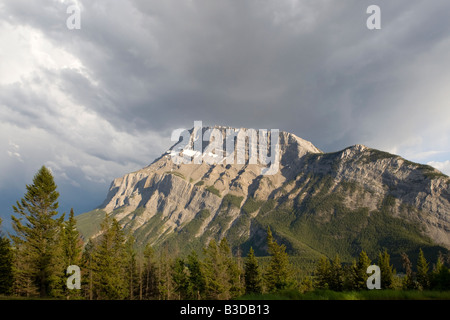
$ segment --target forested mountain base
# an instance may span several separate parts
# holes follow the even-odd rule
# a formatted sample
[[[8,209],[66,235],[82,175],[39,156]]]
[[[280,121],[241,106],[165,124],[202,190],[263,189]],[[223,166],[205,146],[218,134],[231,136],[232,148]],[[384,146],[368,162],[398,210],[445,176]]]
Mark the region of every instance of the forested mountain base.
[[[325,296],[346,297],[346,294],[330,294],[330,292],[367,292],[367,267],[375,262],[381,269],[381,293],[353,293],[354,297],[370,298],[371,296],[379,298],[386,292],[386,298],[416,298],[421,296],[421,292],[431,296],[430,291],[450,291],[450,255],[445,251],[427,259],[420,248],[415,259],[411,260],[407,253],[401,252],[401,270],[397,273],[391,263],[389,254],[386,250],[370,256],[362,249],[358,258],[351,263],[342,263],[338,253],[331,259],[322,255],[317,261],[305,259],[301,256],[289,257],[286,245],[278,242],[270,227],[260,234],[260,242],[264,242],[268,255],[264,257],[257,257],[251,245],[246,257],[233,253],[226,236],[217,241],[213,238],[201,249],[188,252],[175,251],[167,244],[154,248],[147,244],[144,249],[135,246],[136,240],[127,234],[116,219],[107,213],[101,222],[101,227],[95,236],[84,244],[77,229],[73,209],[67,218],[57,212],[59,194],[50,171],[43,166],[35,176],[24,197],[14,206],[13,227],[16,233],[11,236],[11,241],[1,234],[0,241],[0,296],[9,297],[102,300],[226,300],[244,297],[267,297],[302,298],[321,297],[320,292],[326,292]],[[81,270],[81,289],[69,289],[67,283],[71,275],[66,274],[67,266],[79,266]],[[236,205],[236,199],[228,196],[226,203],[227,209]],[[444,292],[438,298],[450,298]],[[418,293],[402,295],[412,290]]]
[[[168,251],[163,249],[156,252],[148,245],[142,252],[133,248],[133,238],[127,238],[115,220],[107,216],[102,224],[101,235],[94,240],[87,243],[82,253],[79,246],[75,246],[77,254],[70,263],[81,266],[81,290],[68,290],[65,286],[67,277],[62,270],[53,276],[47,297],[63,299],[112,300],[203,300],[256,299],[417,299],[425,298],[450,299],[450,288],[449,255],[439,255],[433,265],[428,262],[420,250],[418,262],[413,264],[405,253],[403,257],[404,270],[400,273],[396,272],[390,262],[389,254],[385,250],[372,262],[363,250],[358,259],[351,264],[341,264],[338,254],[331,260],[323,256],[313,267],[313,271],[309,273],[294,263],[296,259],[287,255],[285,245],[280,245],[274,240],[271,230],[267,230],[267,244],[270,254],[266,257],[256,257],[252,248],[247,257],[233,256],[226,238],[218,243],[213,239],[201,252],[192,251],[187,257],[175,256]],[[17,285],[18,280],[27,278],[26,271],[18,268],[20,261],[15,260],[9,283],[17,283],[1,293],[11,297],[24,296],[30,298],[38,296],[38,283],[28,280],[26,287]],[[381,269],[381,289],[379,293],[367,293],[366,281],[369,276],[366,272],[367,267],[375,262]],[[67,252],[65,243],[61,242],[61,252]],[[448,293],[435,294],[430,292],[448,290]]]

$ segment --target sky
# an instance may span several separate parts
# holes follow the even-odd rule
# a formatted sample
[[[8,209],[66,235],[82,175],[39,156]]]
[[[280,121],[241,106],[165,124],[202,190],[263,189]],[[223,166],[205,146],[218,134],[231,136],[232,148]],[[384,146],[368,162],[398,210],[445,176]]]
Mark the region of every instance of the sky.
[[[73,207],[76,214],[89,211],[102,204],[113,179],[146,166],[171,146],[170,133],[177,128],[191,128],[196,120],[204,124],[261,129],[277,129],[290,132],[311,142],[325,152],[337,151],[356,143],[397,154],[409,160],[431,165],[450,175],[450,0],[440,0],[145,0],[95,0],[1,0],[0,5],[0,216],[7,231],[12,205],[25,194],[25,187],[43,164],[51,169],[60,193],[60,211],[67,212]],[[370,30],[366,22],[371,16],[366,9],[371,5],[379,5],[381,29]],[[74,6],[80,11],[67,11]]]

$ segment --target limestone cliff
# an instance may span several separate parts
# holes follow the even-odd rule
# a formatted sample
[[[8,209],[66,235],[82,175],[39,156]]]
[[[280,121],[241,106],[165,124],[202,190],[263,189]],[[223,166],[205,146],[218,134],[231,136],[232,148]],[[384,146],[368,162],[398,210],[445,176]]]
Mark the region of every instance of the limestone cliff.
[[[360,145],[356,145],[334,153],[324,153],[309,142],[286,132],[279,132],[279,166],[276,174],[262,175],[260,170],[268,166],[260,163],[249,164],[249,143],[240,152],[246,152],[246,163],[241,164],[221,162],[208,165],[205,160],[198,164],[175,164],[172,157],[176,151],[172,148],[147,167],[114,180],[102,207],[78,217],[80,229],[86,238],[95,235],[94,228],[87,232],[86,224],[92,224],[93,217],[104,212],[111,213],[129,233],[133,234],[139,244],[150,243],[155,246],[165,244],[183,250],[207,243],[209,239],[227,237],[234,247],[245,249],[251,246],[264,250],[263,234],[266,227],[270,226],[279,240],[285,243],[292,253],[316,255],[337,252],[350,256],[362,249],[374,252],[384,247],[407,251],[419,247],[450,248],[450,179],[432,167],[411,162],[397,156]],[[225,135],[227,127],[216,127]]]

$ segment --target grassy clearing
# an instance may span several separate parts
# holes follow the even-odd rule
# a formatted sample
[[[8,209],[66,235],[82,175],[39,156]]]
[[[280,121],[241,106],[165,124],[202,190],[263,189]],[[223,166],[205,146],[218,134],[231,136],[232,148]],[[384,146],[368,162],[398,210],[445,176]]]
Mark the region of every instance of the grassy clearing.
[[[90,239],[89,238],[100,230],[100,226],[105,217],[106,213],[105,211],[99,209],[95,209],[95,210],[85,213],[79,215],[74,218],[77,220],[77,228],[85,239]]]
[[[0,295],[0,301],[9,300],[17,300],[21,301],[24,300],[61,300],[56,298],[51,298],[29,297],[25,297],[12,295],[10,296]]]
[[[304,293],[302,293],[297,290],[286,290],[278,293],[256,294],[251,294],[239,297],[235,300],[450,300],[450,291],[430,291],[408,290],[378,290],[356,291],[339,292],[328,290],[316,290]],[[0,300],[59,300],[56,298],[23,297],[17,296],[8,296],[0,295]]]
[[[253,294],[240,297],[239,300],[450,300],[450,291],[429,291],[407,290],[381,290],[338,292],[327,290],[316,290],[304,293],[302,293],[296,290],[288,290],[277,293],[267,294]]]

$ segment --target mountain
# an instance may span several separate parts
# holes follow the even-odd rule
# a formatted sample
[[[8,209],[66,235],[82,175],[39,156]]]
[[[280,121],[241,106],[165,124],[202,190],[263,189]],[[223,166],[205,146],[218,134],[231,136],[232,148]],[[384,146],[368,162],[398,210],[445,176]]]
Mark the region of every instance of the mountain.
[[[344,261],[349,261],[363,250],[373,257],[385,247],[394,257],[403,252],[415,253],[420,248],[431,254],[450,249],[450,178],[432,167],[411,162],[395,155],[358,144],[337,152],[324,153],[309,142],[287,132],[270,132],[220,127],[187,130],[176,144],[147,167],[114,180],[103,204],[95,210],[78,216],[78,227],[85,239],[97,235],[100,223],[107,212],[116,218],[127,232],[134,235],[138,247],[149,243],[156,247],[167,246],[176,252],[188,253],[205,245],[210,239],[226,237],[235,251],[239,248],[244,255],[251,245],[257,254],[266,255],[266,230],[269,225],[277,240],[285,244],[290,254],[314,259],[323,254],[332,257],[338,252]],[[269,162],[263,158],[265,147],[271,149]],[[248,139],[226,139],[238,132]],[[190,146],[189,150],[181,148],[182,141]],[[198,149],[202,136],[206,143]],[[235,153],[226,153],[233,146]],[[180,163],[180,158],[190,163]],[[256,163],[254,156],[259,157]]]

